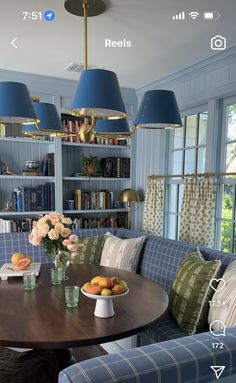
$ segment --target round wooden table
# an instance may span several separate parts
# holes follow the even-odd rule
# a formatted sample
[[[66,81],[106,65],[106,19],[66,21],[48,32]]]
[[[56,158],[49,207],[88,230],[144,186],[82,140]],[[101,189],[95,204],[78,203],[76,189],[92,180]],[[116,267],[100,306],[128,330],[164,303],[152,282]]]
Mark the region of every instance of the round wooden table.
[[[161,318],[168,308],[168,297],[165,291],[156,283],[135,273],[104,267],[97,267],[93,265],[70,265],[66,272],[70,279],[59,286],[52,286],[50,280],[50,269],[53,264],[42,264],[39,277],[37,279],[37,286],[35,290],[29,291],[24,291],[22,278],[14,277],[0,283],[0,346],[45,349],[76,347],[99,344],[119,339],[139,333],[151,326]],[[115,315],[110,318],[102,319],[94,316],[95,301],[86,297],[80,292],[79,306],[75,308],[69,308],[65,307],[64,290],[65,285],[82,285],[96,275],[117,276],[127,281],[130,291],[126,296],[118,298],[114,302]]]

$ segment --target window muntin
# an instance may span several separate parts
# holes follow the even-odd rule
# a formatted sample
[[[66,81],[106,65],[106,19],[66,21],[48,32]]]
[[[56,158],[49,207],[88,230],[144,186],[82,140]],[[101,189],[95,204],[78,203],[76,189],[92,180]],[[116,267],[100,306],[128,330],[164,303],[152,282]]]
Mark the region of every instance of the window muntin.
[[[220,207],[219,209],[220,215],[217,219],[217,223],[221,226],[219,231],[220,238],[216,238],[216,243],[219,243],[220,249],[224,251],[236,253],[236,220],[235,222],[236,215],[236,176],[230,175],[223,178],[220,186],[221,190]],[[236,173],[236,100],[229,103],[226,99],[224,103],[223,114],[224,118],[222,135],[224,144],[220,150],[224,151],[223,162],[221,166],[222,171],[228,173]]]
[[[201,112],[187,115],[182,118],[183,127],[174,130],[172,138],[172,147],[169,173],[175,175],[180,175],[199,172],[202,173],[205,171],[206,155],[206,142],[208,118],[208,112],[204,108]],[[167,192],[166,217],[166,229],[168,237],[174,239],[178,239],[180,216],[180,212],[182,203],[184,187],[183,182],[183,178],[167,178],[166,182]]]

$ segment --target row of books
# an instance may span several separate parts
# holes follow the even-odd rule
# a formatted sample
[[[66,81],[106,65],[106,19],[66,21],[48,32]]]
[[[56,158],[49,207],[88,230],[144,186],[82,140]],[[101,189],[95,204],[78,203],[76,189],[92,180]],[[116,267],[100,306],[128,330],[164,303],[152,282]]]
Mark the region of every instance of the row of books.
[[[128,222],[128,217],[127,213],[118,213],[114,215],[106,217],[96,218],[83,218],[81,217],[72,219],[71,229],[97,228],[111,227],[113,228],[118,227],[127,228]],[[6,233],[19,232],[31,232],[33,225],[33,219],[28,218],[23,220],[10,219],[0,219],[0,234]]]
[[[99,210],[112,209],[113,207],[113,192],[111,191],[106,190],[96,191],[87,191],[83,189],[75,189],[74,194],[75,210]]]
[[[33,220],[31,219],[26,219],[21,221],[19,220],[15,220],[11,219],[11,220],[4,219],[0,219],[0,233],[4,233],[21,232],[28,232],[32,230],[32,224]]]
[[[62,116],[62,123],[65,130],[69,133],[77,133],[77,135],[73,137],[66,137],[63,141],[70,142],[75,142],[79,143],[83,141],[80,140],[79,133],[80,129],[83,123],[83,119],[81,118],[76,118],[70,117],[69,119],[66,115]],[[108,145],[114,145],[127,146],[129,142],[128,140],[120,140],[116,138],[101,138],[95,137],[91,143],[93,144]]]
[[[130,158],[116,157],[108,157],[106,158],[102,158],[100,162],[101,170],[102,168],[102,173],[103,177],[126,178],[130,178]]]
[[[13,205],[13,209],[18,212],[25,211],[46,211],[55,210],[55,187],[54,183],[46,183],[37,187],[25,186],[15,188],[12,194]]]
[[[99,218],[82,218],[82,217],[74,219],[72,224],[72,228],[77,229],[86,229],[110,227],[114,228],[116,227],[120,227],[127,228],[128,226],[128,217],[127,213],[121,213],[119,214],[107,217]]]

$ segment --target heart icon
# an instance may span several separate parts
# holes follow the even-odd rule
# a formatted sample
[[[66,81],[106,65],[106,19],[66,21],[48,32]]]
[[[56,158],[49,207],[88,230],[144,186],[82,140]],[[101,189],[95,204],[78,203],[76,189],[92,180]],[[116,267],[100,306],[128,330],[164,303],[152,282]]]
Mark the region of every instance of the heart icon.
[[[211,279],[209,284],[210,284],[211,287],[214,291],[219,292],[225,287],[225,283],[226,284],[224,279],[220,278],[221,279]],[[216,282],[217,285],[218,283],[217,287],[214,287],[213,283]],[[221,287],[219,287],[220,282],[222,282]]]

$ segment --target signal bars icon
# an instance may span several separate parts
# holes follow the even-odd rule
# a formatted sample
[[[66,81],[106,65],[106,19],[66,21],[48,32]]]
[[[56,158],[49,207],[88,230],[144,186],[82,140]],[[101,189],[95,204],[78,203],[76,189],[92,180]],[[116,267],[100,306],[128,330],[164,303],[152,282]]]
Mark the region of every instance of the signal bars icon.
[[[172,16],[172,20],[185,20],[185,12],[183,12],[185,11],[181,12],[178,14],[174,16]]]

